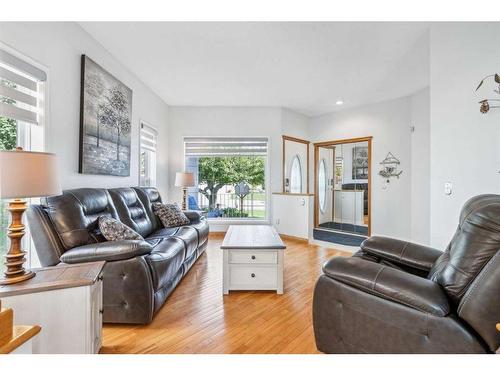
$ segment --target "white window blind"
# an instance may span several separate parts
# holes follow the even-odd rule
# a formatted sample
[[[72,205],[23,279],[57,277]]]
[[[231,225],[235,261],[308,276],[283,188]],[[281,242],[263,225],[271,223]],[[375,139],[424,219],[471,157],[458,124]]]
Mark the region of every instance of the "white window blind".
[[[143,123],[141,123],[141,129],[140,133],[141,141],[141,148],[156,152],[157,138],[157,131],[153,128]]]
[[[39,106],[40,96],[40,84],[46,81],[46,73],[34,66],[0,49],[0,116],[9,118],[33,124],[39,124]]]
[[[158,135],[156,130],[152,127],[144,123],[141,123],[140,136],[140,164],[139,168],[140,174],[140,186],[156,186],[156,161],[157,141]]]
[[[268,139],[263,137],[248,137],[243,138],[231,137],[184,137],[185,147],[185,156],[219,156],[242,155],[250,155],[267,156]]]

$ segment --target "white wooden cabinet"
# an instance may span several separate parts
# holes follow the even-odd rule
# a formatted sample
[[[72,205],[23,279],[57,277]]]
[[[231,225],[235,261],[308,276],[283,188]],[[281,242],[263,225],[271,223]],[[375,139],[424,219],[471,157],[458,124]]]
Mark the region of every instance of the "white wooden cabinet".
[[[359,225],[364,225],[364,192],[355,190],[334,190],[334,221],[340,223]]]
[[[296,194],[274,193],[272,194],[273,224],[279,234],[300,238],[307,239],[309,238],[309,228],[312,221],[313,196],[308,194]]]
[[[52,267],[37,270],[37,275],[32,280],[0,288],[0,297],[4,307],[11,308],[15,311],[14,320],[14,325],[37,325],[41,326],[41,332],[33,339],[32,348],[33,353],[50,354],[91,354],[99,352],[102,342],[102,279],[100,275],[105,262],[96,262],[83,264]]]

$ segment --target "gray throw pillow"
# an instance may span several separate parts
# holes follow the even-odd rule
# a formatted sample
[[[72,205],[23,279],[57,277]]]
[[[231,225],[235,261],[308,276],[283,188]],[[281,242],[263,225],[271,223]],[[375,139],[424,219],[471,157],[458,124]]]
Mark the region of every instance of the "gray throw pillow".
[[[190,223],[190,221],[187,217],[181,210],[176,203],[170,204],[165,204],[157,202],[152,204],[153,211],[159,218],[165,228],[174,227],[185,225]]]
[[[145,240],[142,236],[126,225],[119,221],[113,218],[106,216],[100,216],[98,220],[99,229],[106,240],[110,241],[129,240]]]

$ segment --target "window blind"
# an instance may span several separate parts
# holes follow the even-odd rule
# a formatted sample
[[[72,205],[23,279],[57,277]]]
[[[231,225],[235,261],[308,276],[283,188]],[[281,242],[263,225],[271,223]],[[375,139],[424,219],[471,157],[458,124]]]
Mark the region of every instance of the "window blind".
[[[0,49],[0,116],[11,118],[17,120],[35,124],[39,124],[39,114],[38,110],[39,96],[39,83],[46,81],[46,76],[45,72],[30,64]]]
[[[157,140],[157,131],[153,128],[143,123],[141,123],[140,139],[141,137],[140,146],[143,150],[144,149],[151,151],[156,152]]]
[[[247,155],[254,155],[263,156],[267,155],[268,139],[264,137],[233,138],[227,137],[185,137],[184,139],[186,156],[214,156]]]

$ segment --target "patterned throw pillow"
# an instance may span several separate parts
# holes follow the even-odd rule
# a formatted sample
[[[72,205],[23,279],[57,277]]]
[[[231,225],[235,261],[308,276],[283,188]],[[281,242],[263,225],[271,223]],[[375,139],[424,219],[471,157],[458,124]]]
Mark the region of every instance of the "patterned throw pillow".
[[[188,224],[191,222],[184,213],[180,209],[176,203],[170,204],[165,204],[157,202],[152,204],[153,211],[160,219],[165,228],[171,227],[175,227]]]
[[[126,225],[119,221],[113,218],[106,216],[100,216],[98,220],[99,229],[106,240],[110,241],[127,240],[144,240],[142,236]]]

